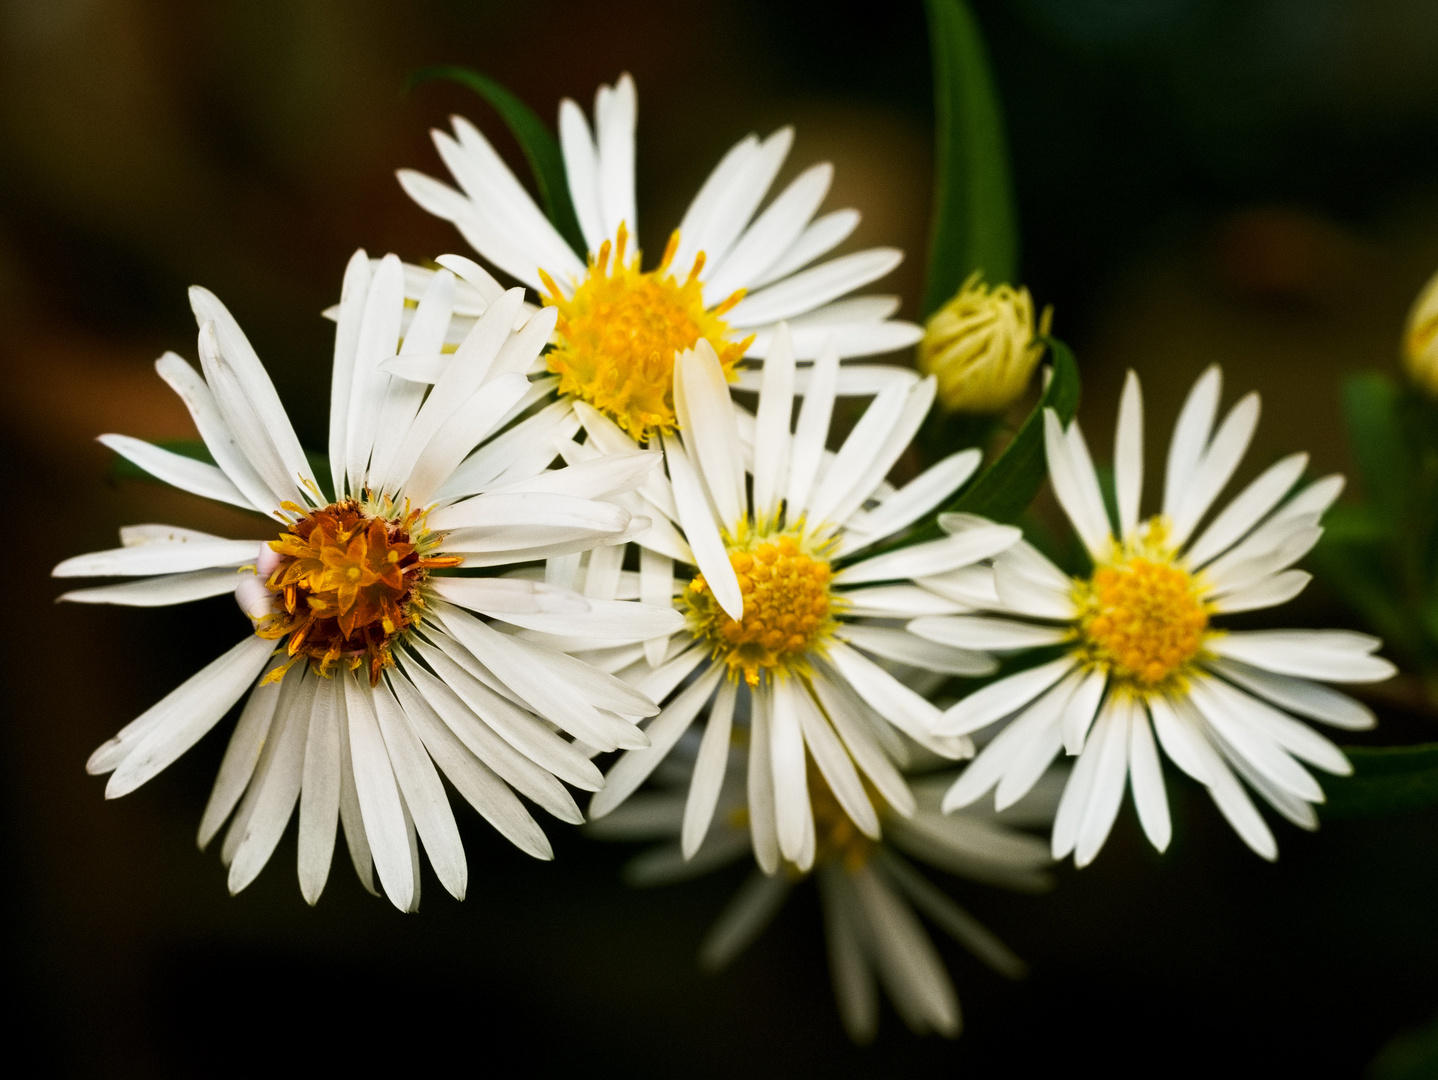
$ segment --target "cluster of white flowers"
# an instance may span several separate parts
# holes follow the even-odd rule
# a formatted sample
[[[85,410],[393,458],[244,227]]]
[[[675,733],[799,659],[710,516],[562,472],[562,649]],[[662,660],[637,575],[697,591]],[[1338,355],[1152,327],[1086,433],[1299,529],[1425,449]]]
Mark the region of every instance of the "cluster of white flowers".
[[[135,790],[183,754],[244,700],[198,834],[202,848],[220,832],[232,892],[263,869],[298,805],[298,878],[311,905],[326,883],[340,825],[360,881],[406,911],[419,905],[421,844],[442,886],[463,898],[467,861],[441,775],[501,834],[538,859],[552,852],[526,801],[571,824],[585,819],[570,790],[594,792],[587,810],[596,834],[675,837],[639,861],[637,875],[657,882],[752,854],[757,874],[715,929],[703,955],[717,965],[753,939],[793,883],[812,873],[821,886],[836,992],[850,1034],[868,1039],[877,1024],[875,977],[915,1029],[957,1033],[958,1000],[916,911],[1010,974],[1023,965],[899,853],[980,882],[1036,889],[1054,860],[1092,861],[1110,832],[1128,783],[1143,831],[1162,850],[1171,831],[1159,750],[1208,790],[1242,839],[1267,859],[1277,847],[1247,788],[1305,829],[1324,793],[1303,764],[1344,774],[1345,756],[1302,719],[1353,729],[1375,722],[1366,707],[1320,683],[1378,681],[1393,672],[1372,638],[1343,631],[1220,631],[1213,617],[1285,603],[1309,580],[1291,566],[1312,547],[1340,478],[1298,486],[1307,458],[1282,459],[1211,517],[1258,423],[1257,397],[1243,398],[1214,430],[1221,388],[1216,367],[1195,385],[1172,436],[1160,514],[1140,520],[1144,457],[1139,382],[1129,375],[1115,440],[1115,504],[1106,503],[1080,427],[1044,416],[1050,482],[1092,565],[1085,576],[1065,574],[1010,525],[941,510],[981,466],[979,450],[959,448],[897,487],[889,481],[933,406],[937,381],[906,368],[841,362],[916,344],[921,328],[894,318],[897,297],[849,295],[893,270],[901,254],[880,248],[821,261],[857,224],[852,209],[818,215],[833,169],[813,165],[761,208],[790,147],[791,131],[739,141],[705,182],[652,270],[633,247],[636,92],[628,76],[598,92],[592,123],[568,100],[558,114],[563,163],[588,258],[572,251],[483,136],[460,118],[434,141],[461,191],[414,172],[399,179],[423,208],[452,221],[482,259],[521,285],[507,290],[474,259],[446,254],[430,269],[354,255],[337,305],[327,470],[313,471],[263,366],[234,318],[210,292],[192,289],[200,368],[167,353],[156,369],[188,406],[212,464],[117,434],[101,441],[162,481],[269,519],[267,540],[232,540],[159,524],[122,529],[122,548],[66,559],[53,573],[130,579],[64,594],[68,601],[156,606],[233,593],[254,631],[102,745],[88,762],[113,798]],[[981,679],[1006,672],[944,709],[931,698],[954,677]],[[858,398],[846,438],[831,447],[837,401]],[[994,808],[957,812],[996,788]],[[1023,829],[1052,825],[1051,846]]]

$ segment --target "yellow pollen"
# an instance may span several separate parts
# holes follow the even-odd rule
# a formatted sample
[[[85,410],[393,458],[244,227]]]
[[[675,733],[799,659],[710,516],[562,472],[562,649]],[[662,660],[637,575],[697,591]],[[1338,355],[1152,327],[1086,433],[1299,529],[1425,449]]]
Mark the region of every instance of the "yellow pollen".
[[[372,513],[351,498],[309,513],[286,528],[268,547],[281,558],[264,582],[277,595],[281,612],[262,621],[255,632],[267,640],[286,640],[286,650],[296,661],[305,657],[324,675],[338,664],[354,669],[366,667],[372,685],[377,683],[383,668],[393,663],[392,641],[417,622],[423,602],[418,590],[431,569],[458,565],[459,558],[425,557],[424,552],[434,546],[438,538],[423,529],[423,511],[413,511],[392,517]]]
[[[741,671],[749,686],[757,685],[763,673],[781,670],[802,674],[808,673],[807,656],[822,644],[836,624],[837,599],[830,591],[831,566],[819,551],[806,552],[795,533],[763,537],[756,536],[730,545],[729,563],[735,570],[743,600],[742,620],[734,621],[718,604],[702,575],[694,577],[684,595],[692,634],[711,643],[716,658],[723,658],[735,678]]]
[[[1098,567],[1091,579],[1078,587],[1081,641],[1089,663],[1108,668],[1114,677],[1144,691],[1156,690],[1176,675],[1199,653],[1208,624],[1208,615],[1199,599],[1192,575],[1166,561],[1136,555],[1128,560]]]
[[[541,295],[545,304],[559,308],[554,347],[548,355],[549,369],[560,376],[559,393],[580,398],[606,414],[637,440],[674,428],[673,373],[675,352],[692,348],[703,337],[713,346],[728,379],[754,338],[736,342],[726,340],[727,324],[722,317],[745,295],[741,289],[712,308],[705,309],[700,279],[705,257],[701,251],[682,283],[670,270],[679,242],[678,230],[673,233],[660,263],[653,271],[641,272],[639,251],[626,261],[627,229],[622,223],[613,244],[606,239],[597,255],[590,258],[587,275],[568,300],[547,271],[539,271],[548,295]]]

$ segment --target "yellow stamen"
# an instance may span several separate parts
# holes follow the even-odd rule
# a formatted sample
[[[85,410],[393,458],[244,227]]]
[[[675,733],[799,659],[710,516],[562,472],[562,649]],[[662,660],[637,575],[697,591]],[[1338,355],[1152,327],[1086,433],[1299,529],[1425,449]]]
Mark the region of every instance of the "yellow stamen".
[[[1089,581],[1078,584],[1075,595],[1080,608],[1080,646],[1088,663],[1108,669],[1112,678],[1142,693],[1155,692],[1184,677],[1184,670],[1201,650],[1210,619],[1192,574],[1174,563],[1161,542],[1150,542],[1136,550],[1124,550],[1116,560],[1098,567]],[[1150,524],[1147,535],[1161,539],[1165,531],[1158,522]]]
[[[554,348],[548,353],[549,369],[560,376],[560,393],[580,398],[606,414],[637,440],[674,428],[673,373],[675,352],[691,348],[703,337],[714,347],[727,378],[735,379],[734,368],[753,340],[752,336],[738,342],[727,340],[728,326],[722,318],[745,294],[741,289],[711,309],[705,309],[700,279],[705,257],[701,251],[682,284],[670,270],[680,241],[677,230],[672,234],[660,264],[652,271],[640,272],[640,253],[627,260],[628,231],[621,223],[614,243],[606,240],[590,260],[588,273],[568,299],[547,271],[540,270],[544,304],[559,308]]]
[[[830,590],[831,569],[823,549],[805,545],[801,532],[761,535],[742,528],[740,540],[729,542],[729,560],[736,574],[743,599],[742,619],[736,622],[719,606],[702,575],[694,577],[683,597],[693,635],[710,643],[716,658],[722,658],[735,678],[741,671],[748,685],[755,686],[765,672],[809,673],[808,654],[822,647],[837,624],[835,618],[840,601]]]

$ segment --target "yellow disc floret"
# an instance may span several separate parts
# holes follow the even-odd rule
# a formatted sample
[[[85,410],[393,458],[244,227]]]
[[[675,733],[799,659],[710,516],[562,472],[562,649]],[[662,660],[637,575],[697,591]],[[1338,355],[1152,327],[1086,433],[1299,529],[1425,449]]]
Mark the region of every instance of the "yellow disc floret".
[[[423,603],[419,590],[430,569],[458,565],[458,557],[425,557],[438,538],[424,529],[421,511],[390,515],[375,513],[351,498],[301,516],[268,545],[273,554],[261,559],[266,587],[275,593],[280,612],[263,620],[255,630],[263,638],[286,641],[286,651],[296,660],[307,658],[325,675],[336,665],[366,669],[372,685],[377,683],[383,668],[393,663],[392,642],[411,628]],[[304,513],[300,507],[286,504],[293,512]]]
[[[1155,691],[1182,674],[1183,668],[1199,654],[1210,621],[1191,573],[1164,559],[1136,555],[1097,568],[1089,581],[1078,585],[1081,645],[1089,663],[1107,668],[1113,677],[1143,692]]]
[[[736,678],[741,671],[749,686],[757,685],[762,674],[783,670],[804,674],[809,670],[807,659],[812,651],[821,647],[835,626],[837,599],[830,591],[831,567],[820,550],[805,550],[801,536],[792,533],[773,536],[754,536],[730,545],[729,560],[736,573],[744,603],[742,620],[736,621],[720,608],[702,575],[693,578],[683,597],[693,635],[711,644],[716,658],[722,658]]]
[[[588,273],[568,299],[549,274],[539,271],[547,290],[544,303],[559,308],[554,347],[548,355],[550,370],[560,376],[559,393],[580,398],[611,417],[634,438],[642,441],[649,433],[674,429],[673,371],[676,352],[693,348],[702,337],[714,347],[727,378],[734,379],[733,369],[751,343],[752,336],[736,343],[727,339],[728,326],[722,317],[745,295],[741,289],[711,309],[705,309],[700,275],[705,261],[701,251],[682,283],[670,270],[680,237],[676,229],[657,268],[641,273],[639,252],[626,261],[627,230],[621,223],[614,244],[606,240],[589,262]]]

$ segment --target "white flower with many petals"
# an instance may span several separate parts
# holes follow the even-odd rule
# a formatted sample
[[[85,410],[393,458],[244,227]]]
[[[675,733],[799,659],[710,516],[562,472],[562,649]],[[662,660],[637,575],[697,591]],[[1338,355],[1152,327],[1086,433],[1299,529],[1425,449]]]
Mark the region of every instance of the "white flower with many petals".
[[[553,642],[601,665],[668,706],[645,728],[652,745],[624,754],[589,807],[592,818],[610,812],[638,787],[708,705],[708,718],[685,825],[686,850],[693,853],[708,828],[723,778],[737,698],[753,698],[749,730],[752,827],[759,864],[772,873],[782,857],[806,869],[814,861],[816,836],[807,792],[806,753],[861,831],[877,837],[878,819],[860,774],[902,815],[913,812],[913,799],[890,758],[906,754],[898,731],[946,758],[972,753],[969,739],[941,737],[939,709],[885,670],[888,661],[946,674],[977,675],[994,670],[990,656],[932,643],[883,621],[971,609],[957,598],[989,576],[977,563],[1016,542],[1019,530],[954,514],[955,535],[882,553],[864,552],[930,513],[971,475],[980,460],[976,449],[954,453],[896,492],[885,480],[931,406],[935,381],[895,370],[836,454],[825,450],[841,367],[833,350],[821,354],[806,385],[795,432],[790,427],[798,374],[783,327],[764,372],[757,417],[733,404],[719,359],[705,341],[676,360],[675,398],[681,433],[663,436],[668,476],[651,472],[635,491],[616,496],[635,513],[653,514],[654,525],[642,538],[635,594],[651,604],[676,596],[686,626],[638,646],[587,654],[573,638]],[[588,433],[588,442],[565,450],[571,459],[636,451],[633,441],[598,411],[580,402],[575,408]],[[584,585],[595,596],[618,586],[619,554],[608,548],[589,554]],[[568,582],[579,569],[578,559],[551,562],[552,580]]]
[[[122,435],[100,440],[155,476],[181,489],[266,515],[280,524],[272,541],[229,540],[162,525],[124,529],[122,548],[71,558],[54,569],[57,577],[120,576],[137,580],[67,593],[70,601],[159,606],[233,592],[255,628],[248,636],[102,745],[87,763],[91,773],[110,773],[107,798],[131,792],[176,760],[249,692],[200,826],[202,848],[234,814],[222,850],[232,892],[244,888],[266,864],[298,802],[300,885],[313,904],[327,880],[339,821],[360,879],[371,889],[374,876],[401,910],[418,904],[420,841],[443,885],[458,898],[466,891],[466,860],[440,773],[504,835],[534,857],[551,858],[550,846],[515,790],[567,822],[582,818],[562,781],[594,791],[603,781],[590,759],[555,729],[603,750],[646,745],[635,721],[656,711],[652,701],[616,678],[505,631],[562,624],[571,635],[640,640],[683,622],[669,607],[594,602],[544,583],[459,573],[625,542],[649,524],[602,498],[639,482],[661,455],[638,453],[556,471],[552,409],[502,429],[538,399],[525,374],[551,333],[553,313],[523,314],[518,288],[498,299],[471,329],[432,389],[386,373],[380,365],[396,353],[437,353],[450,321],[456,281],[447,271],[434,275],[400,346],[404,269],[392,255],[374,268],[360,252],[347,270],[336,343],[329,450],[333,499],[322,493],[265,370],[233,317],[210,292],[193,288],[202,373],[171,353],[156,368],[188,406],[215,464],[200,462]]]
[[[878,1031],[879,1009],[876,983],[882,985],[906,1024],[915,1032],[958,1036],[962,1019],[955,987],[919,916],[923,916],[999,973],[1015,979],[1026,973],[1023,961],[914,865],[913,860],[970,880],[1031,893],[1049,888],[1051,859],[1044,841],[1022,829],[1049,826],[1059,785],[1047,783],[1002,814],[976,809],[954,814],[941,813],[940,798],[949,778],[937,774],[914,781],[916,807],[905,817],[881,806],[886,836],[878,842],[860,833],[817,772],[811,788],[817,837],[813,876],[819,888],[835,998],[846,1030],[856,1043],[869,1043]],[[741,823],[747,815],[742,760],[720,795],[720,812],[697,854],[687,859],[678,840],[648,850],[630,862],[625,875],[635,885],[657,885],[689,879],[749,856],[752,839]],[[756,939],[805,875],[788,866],[783,874],[753,873],[717,920],[700,950],[700,963],[710,971],[724,967]],[[618,841],[677,838],[685,824],[684,792],[660,790],[639,795],[609,817],[586,826],[592,834]],[[688,781],[688,769],[674,769],[679,785]]]
[[[799,359],[813,359],[830,336],[841,342],[844,357],[880,354],[913,345],[923,335],[920,327],[891,319],[900,301],[890,296],[843,297],[889,273],[903,258],[899,250],[879,247],[808,266],[843,241],[859,222],[856,210],[840,210],[815,218],[831,184],[831,164],[808,168],[757,214],[792,145],[792,129],[785,128],[762,140],[750,135],[731,148],[701,187],[654,269],[642,272],[636,247],[635,140],[637,101],[633,80],[627,75],[596,93],[593,130],[578,105],[566,99],[559,109],[559,134],[570,196],[587,249],[587,259],[575,254],[481,134],[461,117],[453,120],[455,136],[434,132],[437,149],[463,193],[418,172],[403,170],[398,176],[409,195],[427,211],[451,221],[488,262],[536,291],[560,313],[548,367],[560,377],[560,392],[599,408],[636,439],[675,426],[672,377],[675,354],[707,340],[729,378],[740,358],[768,356],[777,323],[788,319]]]
[[[946,810],[969,805],[994,787],[999,808],[1022,796],[1062,748],[1079,756],[1058,810],[1052,840],[1054,856],[1088,864],[1106,841],[1129,783],[1142,827],[1156,849],[1166,849],[1172,829],[1157,746],[1181,769],[1206,787],[1228,821],[1255,852],[1270,860],[1278,854],[1274,837],[1240,782],[1241,777],[1283,816],[1309,830],[1318,824],[1312,805],[1325,800],[1320,786],[1302,763],[1342,776],[1352,770],[1340,749],[1295,716],[1346,729],[1370,728],[1376,719],[1364,705],[1319,683],[1366,683],[1391,677],[1394,667],[1375,654],[1379,639],[1343,630],[1223,630],[1212,624],[1215,616],[1274,607],[1298,595],[1311,576],[1290,567],[1318,542],[1320,516],[1341,491],[1342,477],[1329,476],[1288,497],[1306,468],[1307,455],[1295,453],[1266,469],[1200,531],[1199,527],[1238,466],[1259,419],[1257,395],[1243,397],[1215,430],[1221,373],[1213,366],[1194,385],[1176,425],[1168,456],[1162,512],[1142,521],[1139,510],[1143,478],[1142,406],[1138,379],[1130,372],[1121,400],[1115,449],[1116,534],[1078,423],[1065,430],[1051,410],[1046,416],[1047,455],[1054,492],[1093,562],[1091,576],[1072,579],[1027,544],[1016,545],[994,561],[995,607],[1036,621],[970,615],[915,620],[909,630],[939,643],[998,650],[1057,645],[1058,657],[989,685],[949,708],[943,730],[956,737],[1013,717],[970,765],[945,798]]]

